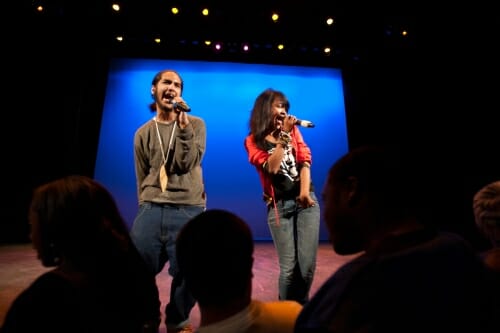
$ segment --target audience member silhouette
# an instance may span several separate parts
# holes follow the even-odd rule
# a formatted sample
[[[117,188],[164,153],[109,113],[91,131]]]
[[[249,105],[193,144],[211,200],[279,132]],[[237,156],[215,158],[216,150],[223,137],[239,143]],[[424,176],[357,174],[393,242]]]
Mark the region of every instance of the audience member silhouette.
[[[159,304],[159,296],[154,277],[146,266],[131,240],[125,223],[111,194],[101,185],[90,178],[83,176],[67,176],[40,186],[34,191],[30,207],[29,216],[32,243],[42,264],[47,267],[55,267],[40,276],[15,299],[8,311],[1,332],[6,333],[20,332],[83,333],[101,333],[118,332],[123,333],[156,332],[160,321]],[[158,312],[158,317],[150,318],[154,311]]]
[[[483,236],[487,238],[491,245],[489,249],[480,254],[481,256],[488,267],[492,269],[500,278],[500,181],[495,181],[481,188],[473,197],[473,209],[475,222]]]
[[[419,163],[412,163],[411,152],[382,146],[364,146],[352,150],[331,166],[322,194],[324,201],[324,219],[334,251],[341,255],[360,254],[338,269],[320,288],[299,314],[296,324],[295,332],[364,332],[493,332],[494,301],[486,268],[472,246],[460,236],[430,227],[430,223],[422,220],[419,210],[424,203],[419,186],[424,184],[420,175]]]
[[[297,301],[280,301],[264,302],[252,299],[253,257],[254,248],[253,237],[249,226],[238,216],[228,211],[215,209],[210,209],[191,219],[182,229],[177,239],[177,258],[180,271],[184,276],[188,288],[198,303],[200,311],[200,326],[197,332],[202,333],[277,333],[292,332],[296,318],[302,307]]]
[[[487,238],[491,246],[479,254],[486,266],[490,269],[495,290],[491,291],[496,295],[495,300],[495,304],[497,313],[498,327],[500,327],[500,181],[495,181],[486,185],[476,192],[473,198],[473,206],[474,218],[476,225],[481,233]]]

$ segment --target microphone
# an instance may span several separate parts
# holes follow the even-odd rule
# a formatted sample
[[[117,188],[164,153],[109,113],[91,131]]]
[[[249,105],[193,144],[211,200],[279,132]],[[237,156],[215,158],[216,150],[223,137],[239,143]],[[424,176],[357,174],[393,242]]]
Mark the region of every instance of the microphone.
[[[295,125],[297,125],[308,128],[312,128],[316,126],[311,122],[310,121],[297,119],[295,123]]]
[[[173,108],[178,110],[181,111],[186,112],[190,112],[191,110],[191,108],[184,102],[178,102],[174,101],[173,104]]]

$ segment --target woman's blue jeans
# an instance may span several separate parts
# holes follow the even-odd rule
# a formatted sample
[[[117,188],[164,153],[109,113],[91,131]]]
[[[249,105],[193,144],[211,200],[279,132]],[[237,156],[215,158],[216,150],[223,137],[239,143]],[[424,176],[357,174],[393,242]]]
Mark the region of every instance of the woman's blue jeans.
[[[193,217],[204,211],[205,207],[197,206],[162,204],[156,204],[147,202],[140,205],[138,213],[133,223],[130,234],[135,245],[143,257],[146,263],[153,273],[156,275],[162,271],[166,263],[169,262],[169,267],[168,271],[172,278],[169,302],[166,306],[165,310],[166,318],[166,324],[168,328],[178,328],[183,327],[189,323],[189,315],[195,304],[195,300],[191,295],[186,288],[184,280],[178,271],[176,256],[176,237],[183,226]]]
[[[310,193],[312,198],[316,202],[315,206],[308,208],[303,208],[298,205],[294,199],[276,201],[276,211],[272,203],[268,205],[268,210],[267,217],[270,230],[277,253],[280,268],[279,281],[279,300],[295,300],[304,305],[309,299],[309,295],[316,267],[316,261],[319,242],[320,212],[320,206],[314,193]],[[279,226],[276,217],[277,212],[279,222]]]

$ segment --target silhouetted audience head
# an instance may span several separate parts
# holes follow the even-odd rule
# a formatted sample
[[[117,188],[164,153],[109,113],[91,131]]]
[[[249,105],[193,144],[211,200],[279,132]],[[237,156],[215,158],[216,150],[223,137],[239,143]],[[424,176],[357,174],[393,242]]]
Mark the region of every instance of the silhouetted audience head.
[[[53,181],[36,188],[33,194],[29,212],[29,221],[31,225],[31,236],[34,247],[38,252],[39,258],[45,266],[58,266],[62,261],[69,260],[79,265],[94,264],[96,259],[107,258],[117,251],[126,249],[131,245],[126,225],[111,194],[102,185],[87,177],[75,175]]]
[[[495,181],[483,187],[474,195],[473,204],[474,215],[476,224],[481,231],[490,241],[493,246],[500,246],[500,181]]]
[[[214,209],[205,211],[192,219],[182,229],[177,240],[177,257],[179,267],[186,280],[187,285],[200,306],[209,305],[228,305],[236,299],[245,299],[249,304],[251,296],[253,255],[254,245],[251,231],[246,222],[236,215],[224,210]]]
[[[459,235],[430,226],[420,220],[421,206],[426,203],[417,161],[412,156],[412,151],[389,146],[363,146],[351,150],[335,162],[331,168],[323,190],[324,203],[323,208],[324,218],[334,250],[341,255],[360,253],[341,267],[323,284],[304,308],[296,320],[295,333],[314,332],[372,333],[385,332],[498,332],[495,318],[499,318],[495,304],[495,288],[489,272],[471,244]],[[427,193],[435,189],[428,188]]]
[[[234,213],[221,209],[209,209],[194,217],[183,227],[178,235],[176,242],[178,267],[185,280],[186,285],[198,303],[200,311],[200,325],[197,331],[201,333],[224,332],[257,333],[292,333],[296,319],[302,307],[300,303],[290,300],[262,301],[252,298],[252,286],[254,255],[254,243],[251,230],[246,222]]]
[[[490,242],[491,248],[482,254],[486,264],[494,270],[500,273],[500,181],[496,181],[486,185],[475,194],[473,198],[473,209],[475,222],[480,231],[488,240]]]
[[[38,187],[34,190],[29,210],[32,243],[42,264],[54,268],[37,277],[33,283],[20,293],[11,305],[6,315],[2,333],[30,332],[34,331],[60,333],[64,332],[83,333],[106,333],[110,332],[133,333],[157,332],[161,317],[159,310],[160,301],[155,279],[148,269],[129,236],[127,227],[112,196],[105,187],[89,177],[72,175],[49,182]]]
[[[352,254],[366,249],[374,241],[384,234],[409,224],[421,223],[416,218],[420,214],[421,197],[422,191],[417,169],[417,164],[413,164],[410,153],[402,150],[395,146],[370,145],[360,147],[343,156],[331,167],[323,190],[324,208],[324,217],[335,251],[340,254]]]

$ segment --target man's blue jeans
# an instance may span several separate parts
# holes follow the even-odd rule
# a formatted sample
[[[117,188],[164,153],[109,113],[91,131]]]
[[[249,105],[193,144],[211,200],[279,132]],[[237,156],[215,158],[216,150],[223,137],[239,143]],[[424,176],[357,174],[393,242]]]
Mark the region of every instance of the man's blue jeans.
[[[316,267],[316,262],[319,240],[320,214],[320,206],[314,193],[311,193],[311,198],[316,202],[315,206],[305,209],[299,206],[294,199],[286,200],[276,200],[276,210],[271,202],[268,206],[268,212],[267,214],[268,224],[278,256],[280,269],[279,282],[279,300],[295,300],[304,305],[309,299],[309,294],[313,280]],[[276,212],[279,220],[279,226],[276,217]]]
[[[184,280],[178,271],[176,256],[176,237],[183,226],[193,217],[204,211],[205,207],[199,206],[175,205],[165,204],[143,203],[140,207],[131,229],[130,234],[134,243],[143,257],[148,266],[155,275],[161,272],[167,262],[169,262],[169,273],[172,277],[172,279],[169,302],[166,307],[165,311],[166,315],[166,324],[168,328],[184,327],[189,321],[189,315],[196,302],[186,288]]]

